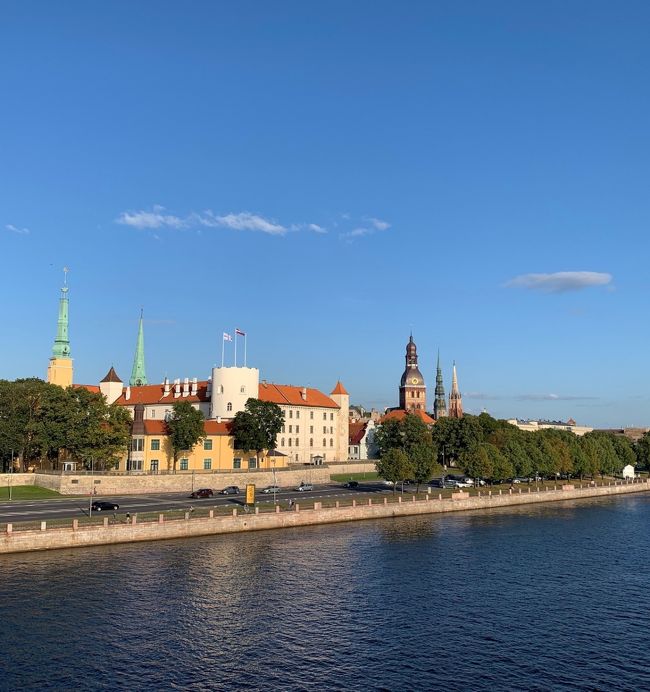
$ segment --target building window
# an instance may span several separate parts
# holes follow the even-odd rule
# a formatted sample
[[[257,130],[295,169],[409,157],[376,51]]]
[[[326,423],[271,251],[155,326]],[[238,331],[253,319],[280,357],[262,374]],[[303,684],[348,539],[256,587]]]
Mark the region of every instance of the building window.
[[[180,470],[188,470],[189,462],[190,461],[186,458],[182,458],[180,461]]]
[[[330,434],[333,434],[333,426],[330,426]]]
[[[293,418],[293,410],[289,410],[289,418]]]
[[[283,423],[281,430],[282,433],[285,433],[285,426]]]
[[[224,393],[224,389],[223,385],[219,385],[217,388],[217,392],[218,394],[222,394]]]
[[[293,431],[293,426],[291,425],[289,425],[289,431],[287,432],[292,433]]]
[[[326,447],[326,439],[323,439],[323,447]]]
[[[150,411],[150,417],[151,419],[155,419],[156,415],[156,411],[153,407]]]
[[[253,469],[257,468],[257,461],[256,457],[250,457],[248,461],[248,467],[249,469]]]
[[[314,412],[312,411],[310,411],[310,419],[313,420],[314,416]]]
[[[310,434],[313,434],[314,431],[313,426],[312,427],[311,425],[309,430]]]
[[[312,446],[313,448],[313,438],[311,438],[309,443],[311,448]]]
[[[281,447],[285,447],[285,438],[282,438],[281,441]]]
[[[323,433],[326,434],[327,432],[327,427],[325,426],[323,426]]]
[[[299,425],[296,425],[296,433],[299,433]]]
[[[228,402],[227,405],[227,411],[232,411],[233,407],[231,402]]]
[[[295,456],[295,461],[298,462],[299,460],[299,456],[297,453]]]
[[[211,459],[207,458],[209,459],[204,459],[203,466],[204,470],[211,470],[212,466]]]
[[[213,450],[213,441],[210,439],[204,439],[203,444],[204,450],[209,451]]]
[[[142,452],[144,449],[144,439],[142,438],[133,438],[132,441],[131,446],[131,450],[135,452]]]
[[[159,461],[156,459],[152,459],[150,463],[150,471],[153,472],[157,472],[159,469]]]
[[[241,386],[240,388],[240,392],[241,394],[245,394],[245,386]]]
[[[295,446],[298,447],[299,445],[299,440],[297,437],[295,440]]]
[[[152,451],[159,451],[160,449],[160,439],[152,439],[151,441],[151,445],[150,447]]]
[[[333,413],[330,413],[330,421],[333,421]]]
[[[334,442],[332,437],[330,440],[330,447],[333,447],[333,444]]]
[[[327,413],[325,412],[323,412],[323,420],[327,420]]]
[[[300,412],[298,409],[296,412],[296,418],[300,418]]]
[[[241,469],[241,458],[234,458],[233,461],[233,468],[236,469]]]
[[[292,438],[288,438],[288,446],[291,447],[292,445]]]

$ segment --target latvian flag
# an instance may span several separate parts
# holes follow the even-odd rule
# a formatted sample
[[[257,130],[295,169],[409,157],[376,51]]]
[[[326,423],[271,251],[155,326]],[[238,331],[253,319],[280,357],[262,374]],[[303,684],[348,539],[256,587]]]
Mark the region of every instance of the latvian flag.
[[[235,330],[235,334],[238,335],[242,336],[246,336],[246,333],[241,330],[237,328]]]
[[[223,340],[226,341],[232,341],[232,336],[229,334],[224,332],[223,335]]]

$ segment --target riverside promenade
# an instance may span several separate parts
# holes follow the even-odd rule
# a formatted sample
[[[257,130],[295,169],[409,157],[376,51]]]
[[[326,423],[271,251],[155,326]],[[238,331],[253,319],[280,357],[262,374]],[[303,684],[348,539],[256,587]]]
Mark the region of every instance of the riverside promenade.
[[[234,508],[227,516],[210,510],[207,516],[194,516],[187,511],[182,518],[168,519],[162,513],[154,520],[140,521],[135,514],[129,523],[111,523],[110,517],[104,517],[101,525],[81,526],[76,518],[67,526],[48,527],[46,522],[41,522],[40,529],[18,530],[10,523],[0,528],[0,554],[182,538],[262,530],[276,529],[354,521],[495,508],[537,503],[614,496],[650,491],[649,479],[636,479],[632,481],[613,481],[600,485],[577,487],[569,483],[546,489],[528,487],[496,492],[484,491],[472,496],[465,492],[454,493],[451,498],[426,494],[421,500],[414,495],[387,497],[381,499],[353,500],[349,504],[338,501],[332,507],[324,507],[322,502],[296,504],[287,510],[278,505],[268,511],[260,511],[259,506],[247,513],[243,508]]]

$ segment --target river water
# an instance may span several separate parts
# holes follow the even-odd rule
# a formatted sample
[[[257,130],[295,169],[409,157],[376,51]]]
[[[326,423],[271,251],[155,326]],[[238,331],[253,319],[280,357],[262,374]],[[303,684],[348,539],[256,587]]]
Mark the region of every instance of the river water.
[[[1,690],[238,690],[650,690],[650,665],[646,662],[650,627],[650,498],[645,495],[558,503],[490,511],[383,520],[247,534],[0,557],[0,674]]]

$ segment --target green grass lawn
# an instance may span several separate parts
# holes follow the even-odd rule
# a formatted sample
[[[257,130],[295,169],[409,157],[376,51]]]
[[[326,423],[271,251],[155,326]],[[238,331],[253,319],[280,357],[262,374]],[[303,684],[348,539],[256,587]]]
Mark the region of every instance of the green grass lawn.
[[[61,497],[60,493],[52,490],[37,486],[27,485],[29,486],[20,485],[22,486],[12,486],[11,491],[12,500],[41,499],[45,499],[57,497]],[[0,490],[0,501],[4,501],[9,499],[9,487],[2,487]]]
[[[337,482],[346,482],[352,480],[360,481],[367,480],[377,480],[379,477],[376,472],[359,472],[361,473],[341,474],[332,474],[330,477],[331,480]]]

